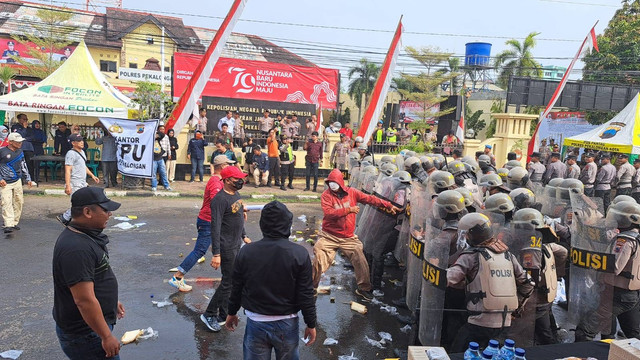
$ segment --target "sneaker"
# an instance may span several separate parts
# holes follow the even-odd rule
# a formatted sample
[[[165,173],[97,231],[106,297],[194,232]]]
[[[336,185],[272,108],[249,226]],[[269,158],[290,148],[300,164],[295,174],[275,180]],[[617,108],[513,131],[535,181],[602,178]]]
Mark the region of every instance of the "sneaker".
[[[189,183],[193,183],[194,181],[195,180],[190,180]]]
[[[221,331],[221,325],[219,325],[217,321],[217,317],[207,316],[206,317],[203,313],[200,317],[201,321],[206,325],[209,330],[213,332],[217,332]]]
[[[286,191],[286,189],[284,185],[283,185],[279,187],[281,188],[280,189],[284,191]]]
[[[295,188],[291,185],[293,184],[289,184],[287,187],[290,189],[294,189]]]
[[[224,326],[226,323],[226,316],[223,316],[219,314],[217,317],[218,324],[221,326]]]
[[[20,230],[20,227],[16,225],[16,226],[13,227],[14,230]]]
[[[356,289],[355,293],[363,298],[363,300],[369,302],[375,298],[371,292],[372,291],[367,291],[360,289]]]
[[[259,188],[259,184],[258,186],[256,183],[255,188]]]
[[[62,214],[58,215],[57,214],[56,219],[62,224],[66,227],[69,223],[70,221],[65,219]]]
[[[12,227],[4,227],[4,233],[7,234],[5,233],[10,233],[14,231],[14,228]]]
[[[372,295],[375,297],[382,297],[384,296],[384,292],[382,290],[376,289],[374,291],[373,289]]]
[[[179,280],[174,277],[172,277],[172,279],[168,281],[170,285],[178,289],[179,291],[184,292],[188,292],[192,290],[192,286],[188,285],[184,282],[184,278],[183,278]]]
[[[174,190],[170,187],[165,187],[165,190],[168,191],[172,191]]]
[[[152,187],[151,190],[152,192],[156,192],[157,190],[157,188],[156,187]]]

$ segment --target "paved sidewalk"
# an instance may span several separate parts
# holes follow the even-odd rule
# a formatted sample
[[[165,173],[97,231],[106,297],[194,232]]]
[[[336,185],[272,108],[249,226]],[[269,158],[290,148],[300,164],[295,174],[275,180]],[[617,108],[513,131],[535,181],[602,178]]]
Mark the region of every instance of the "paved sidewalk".
[[[119,185],[114,188],[106,188],[107,196],[169,197],[191,197],[202,198],[205,186],[210,176],[206,176],[203,182],[174,181],[171,185],[173,191],[167,191],[160,185],[157,192],[152,192],[148,180],[143,189],[125,189]],[[319,183],[318,192],[304,191],[305,183],[305,179],[294,179],[293,185],[294,189],[287,189],[286,192],[275,186],[255,188],[253,184],[246,185],[241,191],[243,196],[255,199],[281,199],[289,201],[318,201],[325,184],[322,181],[322,189]],[[64,182],[60,181],[52,181],[46,182],[42,181],[35,187],[30,188],[24,185],[24,194],[41,195],[60,195],[65,196],[64,189]],[[104,187],[104,183],[96,184],[90,181],[89,186],[95,186]]]

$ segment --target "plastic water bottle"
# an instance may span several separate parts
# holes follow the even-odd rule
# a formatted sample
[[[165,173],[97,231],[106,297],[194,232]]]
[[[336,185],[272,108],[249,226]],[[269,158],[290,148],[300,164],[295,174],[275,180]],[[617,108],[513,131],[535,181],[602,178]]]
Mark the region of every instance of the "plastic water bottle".
[[[515,355],[513,359],[516,360],[526,360],[525,355],[525,350],[521,348],[516,348],[515,351]]]
[[[483,350],[481,359],[484,360],[489,360],[493,359],[493,353],[488,349],[490,348],[487,348]]]
[[[498,359],[500,354],[499,344],[500,343],[496,340],[493,339],[489,341],[489,346],[486,348],[485,349],[483,353],[485,352],[489,352],[490,353],[492,357],[497,356],[499,356],[495,358]]]
[[[470,342],[469,345],[468,349],[465,351],[464,356],[464,360],[478,360],[482,359],[479,349],[479,344],[475,342]]]
[[[511,339],[506,339],[503,346],[500,351],[500,359],[503,360],[511,360],[514,358],[515,354],[515,341]]]

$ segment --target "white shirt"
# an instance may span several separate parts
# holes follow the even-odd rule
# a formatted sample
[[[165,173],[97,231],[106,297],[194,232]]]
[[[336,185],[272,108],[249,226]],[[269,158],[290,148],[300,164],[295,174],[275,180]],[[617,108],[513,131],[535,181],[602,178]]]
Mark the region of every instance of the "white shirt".
[[[194,114],[193,118],[192,119],[191,126],[200,131],[205,134],[207,127],[207,122],[208,120],[206,116],[202,117],[201,118],[199,114]]]
[[[233,133],[235,128],[235,119],[233,118],[227,118],[226,116],[222,118],[221,118],[218,123],[218,128],[221,132],[222,130],[222,124],[225,123],[228,125],[228,131],[233,137]]]
[[[283,320],[287,319],[296,318],[298,317],[297,312],[296,314],[282,315],[265,315],[254,313],[250,311],[245,309],[245,314],[246,312],[247,317],[254,321],[259,322],[270,322]]]

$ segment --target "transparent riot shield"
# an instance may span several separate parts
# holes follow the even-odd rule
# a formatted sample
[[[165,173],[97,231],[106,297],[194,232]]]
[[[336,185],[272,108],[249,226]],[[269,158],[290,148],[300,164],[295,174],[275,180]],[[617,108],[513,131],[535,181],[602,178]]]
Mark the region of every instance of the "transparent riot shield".
[[[378,249],[385,246],[388,239],[395,230],[397,216],[390,213],[387,209],[367,206],[366,213],[366,218],[363,213],[357,229],[357,234],[364,246],[364,250],[365,254],[374,254],[374,247]],[[406,185],[401,183],[398,178],[392,177],[388,177],[381,182],[379,188],[380,192],[375,191],[373,195],[382,199],[393,202],[401,189],[403,193]],[[403,207],[405,203],[401,204],[394,203],[399,207]]]
[[[483,204],[483,197],[480,189],[478,185],[474,183],[473,179],[464,179],[464,187],[470,190],[473,196],[474,201],[474,205],[476,209],[480,209],[482,204]]]
[[[431,203],[431,199],[425,187],[418,184],[413,184],[410,199],[409,238],[409,243],[406,262],[407,280],[406,303],[409,309],[413,312],[418,308],[418,301],[422,287],[422,262],[424,251],[426,235],[433,235],[426,232],[427,216],[431,214],[430,209]]]
[[[360,188],[357,188],[366,194],[370,195],[374,193],[374,191],[378,178],[378,174],[370,171],[362,171],[359,175],[359,180],[360,178],[359,184]],[[360,218],[361,220],[370,210],[368,206],[364,206],[361,210],[356,216],[356,221],[357,227],[360,222]]]
[[[608,334],[616,330],[611,328],[612,324],[613,281],[614,277],[615,255],[612,250],[611,241],[613,230],[606,228],[600,198],[589,198],[582,194],[577,194],[572,192],[570,196],[573,213],[571,232],[570,270],[568,295],[569,309],[569,320],[576,325],[576,341],[585,341],[599,333]]]
[[[509,248],[509,252],[516,258],[523,268],[537,285],[541,281],[542,269],[542,234],[538,231],[530,224],[511,223],[509,236],[505,237],[505,243]],[[511,326],[506,333],[506,337],[514,340],[518,346],[526,347],[530,347],[534,345],[534,335],[536,316],[537,298],[535,292],[527,298],[520,301],[521,305],[517,312],[512,314]]]
[[[443,241],[438,237],[440,230],[431,226],[426,226],[425,233],[426,242],[424,243],[424,247],[421,274],[421,289],[419,323],[419,340],[423,346],[440,346],[440,342],[443,328],[443,316],[447,283],[446,270],[448,266],[450,249],[450,245],[448,241]]]
[[[353,166],[349,171],[349,186],[354,188],[358,188],[359,184],[358,180],[361,168],[358,166]]]

